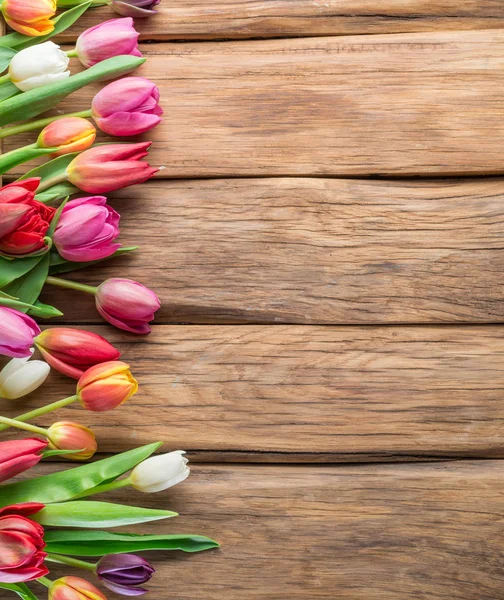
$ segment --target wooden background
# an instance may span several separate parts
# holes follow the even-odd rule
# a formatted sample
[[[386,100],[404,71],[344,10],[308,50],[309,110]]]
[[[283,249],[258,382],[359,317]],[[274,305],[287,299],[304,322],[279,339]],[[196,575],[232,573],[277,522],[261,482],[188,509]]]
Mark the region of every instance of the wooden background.
[[[172,532],[199,532],[219,539],[223,549],[195,556],[151,555],[159,573],[150,596],[159,600],[316,600],[504,599],[503,535],[504,307],[504,180],[504,4],[499,0],[263,0],[163,0],[159,16],[138,24],[148,61],[140,72],[159,84],[167,119],[153,134],[152,164],[166,167],[154,181],[113,194],[110,201],[122,214],[122,241],[141,245],[140,252],[71,277],[94,285],[112,274],[135,278],[155,288],[164,303],[150,337],[140,338],[114,330],[100,320],[89,297],[48,289],[44,298],[65,310],[63,322],[93,329],[117,343],[141,384],[139,393],[129,404],[103,417],[68,408],[57,415],[80,420],[96,429],[102,453],[121,450],[159,438],[167,450],[186,448],[194,469],[189,481],[167,492],[164,503],[182,515],[165,526]],[[53,373],[49,384],[22,403],[0,405],[8,415],[72,393],[72,382]],[[81,30],[113,14],[97,8],[60,40],[69,45]],[[89,88],[59,105],[64,112],[86,107],[97,88]],[[160,497],[132,496],[139,504],[159,506]]]

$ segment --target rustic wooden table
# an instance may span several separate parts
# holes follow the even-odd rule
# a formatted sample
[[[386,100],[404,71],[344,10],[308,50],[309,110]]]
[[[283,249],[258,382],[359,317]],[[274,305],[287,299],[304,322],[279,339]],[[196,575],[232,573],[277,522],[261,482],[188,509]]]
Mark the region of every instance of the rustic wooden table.
[[[84,415],[97,432],[102,453],[120,450],[160,438],[168,449],[186,448],[194,468],[190,480],[168,492],[165,504],[182,515],[168,525],[173,532],[196,532],[220,539],[223,549],[190,557],[169,555],[154,558],[162,575],[155,580],[151,597],[157,600],[382,600],[504,600],[503,534],[504,498],[503,488],[504,292],[504,180],[494,176],[504,173],[504,3],[499,0],[319,0],[163,0],[159,16],[140,24],[148,62],[140,72],[159,84],[167,118],[155,133],[151,162],[166,167],[155,181],[114,194],[112,202],[122,214],[123,242],[140,244],[142,251],[74,276],[93,285],[116,273],[142,280],[158,291],[164,303],[151,336],[140,338],[113,330],[98,319],[91,300],[70,292],[58,292],[66,322],[91,328],[119,344],[141,382],[141,392],[131,403],[108,415]],[[43,397],[58,398],[71,394],[70,381],[53,374]],[[85,108],[97,88],[89,88],[62,103],[65,110]],[[62,40],[69,43],[97,17],[91,14]],[[159,505],[159,497],[134,496],[143,505]],[[40,392],[25,402],[28,407],[40,405]]]

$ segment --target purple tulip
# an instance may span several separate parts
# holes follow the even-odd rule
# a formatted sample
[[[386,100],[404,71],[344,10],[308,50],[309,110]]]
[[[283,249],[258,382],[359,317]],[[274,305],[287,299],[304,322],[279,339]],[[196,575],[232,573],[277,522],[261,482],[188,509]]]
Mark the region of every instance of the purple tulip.
[[[155,570],[146,560],[138,556],[130,554],[112,554],[103,557],[98,563],[96,568],[96,572],[99,578],[107,588],[119,594],[127,596],[136,596],[144,594],[147,590],[138,586],[143,584],[150,580]]]
[[[115,12],[123,16],[127,16],[137,18],[144,18],[158,13],[154,9],[160,2],[160,0],[112,0],[111,6]]]
[[[60,255],[67,260],[77,262],[84,262],[102,259],[112,255],[121,245],[113,242],[119,234],[119,225],[120,215],[106,204],[107,200],[105,196],[93,196],[76,199],[68,202],[64,208],[53,238],[54,243]]]
[[[92,102],[92,115],[98,127],[104,132],[114,136],[129,136],[144,133],[159,124],[163,111],[159,105],[159,89],[154,83],[144,77],[126,77],[110,83],[97,93]]]
[[[148,334],[151,330],[148,323],[154,319],[154,314],[160,307],[160,301],[154,292],[141,284],[132,280],[119,278],[111,278],[104,281],[97,289],[95,298],[98,311],[103,318],[113,325],[124,330],[139,334]]]
[[[135,30],[132,18],[119,18],[106,21],[86,30],[78,37],[75,50],[77,57],[84,66],[88,68],[106,59],[121,55],[129,55],[141,57],[142,55],[138,48],[138,41],[139,33]]]
[[[16,310],[2,306],[0,306],[0,355],[4,355],[15,358],[31,357],[31,348],[33,344],[33,339],[39,334],[41,330],[33,319],[27,315]]]

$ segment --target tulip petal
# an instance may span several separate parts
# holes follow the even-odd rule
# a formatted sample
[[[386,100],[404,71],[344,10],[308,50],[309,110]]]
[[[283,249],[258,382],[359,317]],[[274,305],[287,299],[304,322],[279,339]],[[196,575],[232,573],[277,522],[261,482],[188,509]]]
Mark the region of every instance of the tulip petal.
[[[110,590],[120,595],[133,597],[142,595],[148,592],[148,590],[140,587],[131,587],[127,585],[123,585],[111,582],[108,580],[102,579],[102,584]]]
[[[24,456],[11,459],[11,460],[0,463],[0,482],[5,481],[35,466],[42,459],[42,455],[31,454],[33,455]],[[1,523],[0,528],[1,530]]]
[[[108,117],[98,118],[97,124],[101,130],[110,135],[117,136],[129,136],[142,134],[155,127],[160,123],[161,119],[158,115],[139,112],[128,113],[124,112],[118,112]]]

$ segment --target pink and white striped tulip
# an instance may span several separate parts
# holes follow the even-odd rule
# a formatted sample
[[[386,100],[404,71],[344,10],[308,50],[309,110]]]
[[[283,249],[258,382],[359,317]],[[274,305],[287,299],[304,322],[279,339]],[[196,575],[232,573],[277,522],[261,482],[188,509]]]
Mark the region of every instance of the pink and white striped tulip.
[[[34,337],[38,335],[41,330],[35,321],[27,315],[19,311],[4,306],[0,306],[0,355],[4,355],[15,358],[21,358],[31,356],[31,349]]]

